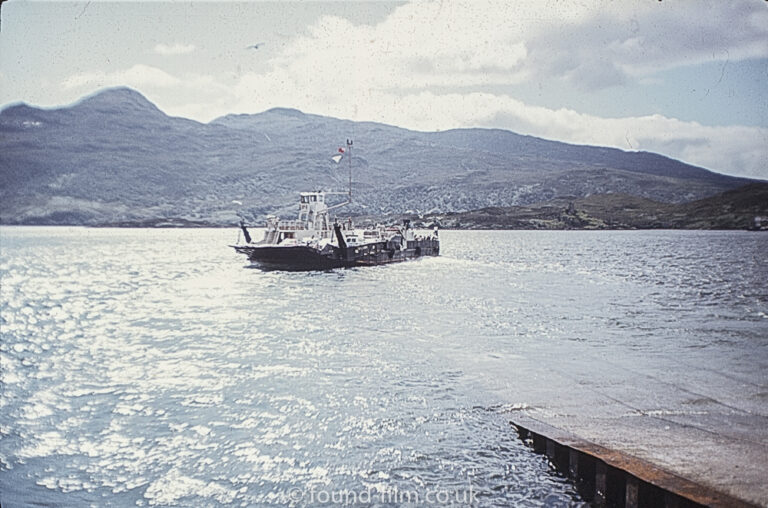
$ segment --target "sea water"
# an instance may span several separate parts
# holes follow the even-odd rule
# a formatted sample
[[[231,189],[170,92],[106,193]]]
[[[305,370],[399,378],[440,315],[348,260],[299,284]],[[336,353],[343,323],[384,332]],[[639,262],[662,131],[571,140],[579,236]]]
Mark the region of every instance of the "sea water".
[[[703,350],[712,363],[724,362],[737,372],[767,365],[768,279],[766,234],[739,232],[465,232],[441,231],[442,256],[386,266],[311,272],[261,271],[227,246],[238,237],[235,230],[173,230],[6,227],[0,230],[0,503],[4,506],[152,506],[379,505],[570,506],[582,504],[576,489],[520,441],[510,422],[516,412],[530,409],[520,394],[531,394],[532,383],[547,388],[547,379],[525,379],[512,369],[543,358],[579,366],[579,357],[607,351],[629,366],[649,351]]]

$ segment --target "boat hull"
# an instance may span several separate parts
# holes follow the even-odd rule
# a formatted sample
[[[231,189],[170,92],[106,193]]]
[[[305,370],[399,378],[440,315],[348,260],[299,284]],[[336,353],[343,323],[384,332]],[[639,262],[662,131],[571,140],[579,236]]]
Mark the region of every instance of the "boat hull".
[[[273,246],[257,246],[233,246],[236,251],[246,255],[251,263],[269,269],[296,270],[322,270],[336,268],[345,266],[341,261],[331,256],[324,255],[319,250],[305,246],[291,246],[287,247]]]
[[[378,242],[342,248],[336,247],[328,247],[322,251],[309,246],[238,245],[232,247],[238,252],[246,255],[252,263],[266,269],[292,270],[296,271],[317,270],[324,270],[343,267],[366,266],[373,266],[409,260],[427,256],[439,256],[439,241],[434,239],[409,240],[403,248],[394,248],[386,242]]]

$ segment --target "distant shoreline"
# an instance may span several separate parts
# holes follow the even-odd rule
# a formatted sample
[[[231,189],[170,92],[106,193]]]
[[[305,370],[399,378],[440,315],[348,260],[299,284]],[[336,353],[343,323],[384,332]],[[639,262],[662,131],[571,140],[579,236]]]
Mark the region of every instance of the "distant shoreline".
[[[340,220],[350,218],[359,226],[374,224],[398,224],[407,218],[416,229],[431,229],[436,226],[445,230],[695,230],[768,230],[768,184],[753,184],[744,188],[689,203],[676,204],[662,203],[634,196],[617,194],[595,195],[584,198],[557,198],[551,201],[511,207],[490,207],[467,211],[424,214],[409,213],[376,215],[339,215]],[[95,218],[77,220],[81,214],[75,210],[44,216],[34,216],[17,220],[0,220],[0,226],[47,226],[113,228],[189,229],[206,228],[232,228],[238,226],[239,219],[221,221],[192,220],[182,217],[149,217],[133,220],[120,220],[112,222],[102,222]],[[245,220],[250,227],[261,227],[265,218]]]
[[[730,228],[698,228],[648,227],[644,228],[632,227],[574,228],[495,227],[440,227],[439,231],[539,231],[543,232],[564,231],[589,231],[593,232],[626,231],[735,231],[758,232],[768,232],[768,227],[760,229],[740,228],[736,227]],[[238,229],[238,224],[227,225],[213,224],[187,225],[176,225],[108,224],[91,225],[83,224],[10,224],[0,223],[0,228],[28,227],[33,228],[75,228],[98,229],[115,229],[180,230],[218,229]],[[414,229],[421,230],[429,230],[433,228],[417,224]],[[263,228],[261,224],[248,224],[249,228]]]
[[[436,226],[442,229],[473,230],[768,230],[768,183],[759,182],[750,184],[706,198],[684,203],[664,203],[644,197],[619,193],[596,194],[585,197],[564,196],[532,204],[507,207],[488,207],[468,211],[359,215],[350,217],[359,225],[382,223],[399,223],[408,218],[417,229],[431,229]],[[216,222],[182,217],[147,217],[130,220],[103,221],[93,217],[84,218],[77,208],[42,216],[35,216],[13,221],[13,225],[74,226],[136,228],[237,228],[237,218],[219,215]],[[249,219],[248,224],[258,228],[262,219]],[[4,221],[0,225],[12,225]]]

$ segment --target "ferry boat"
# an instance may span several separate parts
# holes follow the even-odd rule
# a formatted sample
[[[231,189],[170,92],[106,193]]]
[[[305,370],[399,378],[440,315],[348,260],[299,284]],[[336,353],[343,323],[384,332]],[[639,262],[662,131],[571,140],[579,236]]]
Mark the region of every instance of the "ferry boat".
[[[347,139],[347,150],[340,149],[349,160],[350,175],[348,192],[301,192],[298,216],[295,220],[282,220],[278,217],[269,216],[266,221],[266,229],[263,239],[254,242],[245,223],[241,220],[242,241],[232,246],[236,252],[246,255],[251,263],[265,268],[291,270],[322,270],[342,267],[369,266],[398,262],[428,256],[438,256],[440,248],[438,228],[428,234],[417,234],[408,220],[404,220],[402,225],[379,225],[356,229],[351,218],[341,221],[331,218],[331,211],[347,205],[352,202],[352,165],[351,161],[352,141]],[[347,201],[328,207],[327,196],[335,194],[347,194]]]

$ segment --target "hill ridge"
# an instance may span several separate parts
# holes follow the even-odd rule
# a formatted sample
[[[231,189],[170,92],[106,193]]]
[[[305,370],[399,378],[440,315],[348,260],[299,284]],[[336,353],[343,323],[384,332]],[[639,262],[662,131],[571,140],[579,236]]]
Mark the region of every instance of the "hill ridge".
[[[347,173],[329,159],[347,138],[354,137],[354,203],[343,210],[345,214],[445,213],[537,203],[565,195],[584,196],[609,192],[630,194],[669,203],[681,203],[719,193],[753,181],[719,174],[657,154],[564,143],[498,129],[462,128],[439,132],[420,132],[374,122],[358,122],[304,113],[291,108],[273,108],[262,113],[225,115],[206,124],[169,116],[135,90],[123,87],[103,90],[64,108],[44,109],[19,104],[0,111],[0,223],[95,224],[176,218],[191,223],[232,224],[242,217],[253,221],[268,214],[295,215],[297,193],[309,189],[346,190]]]

